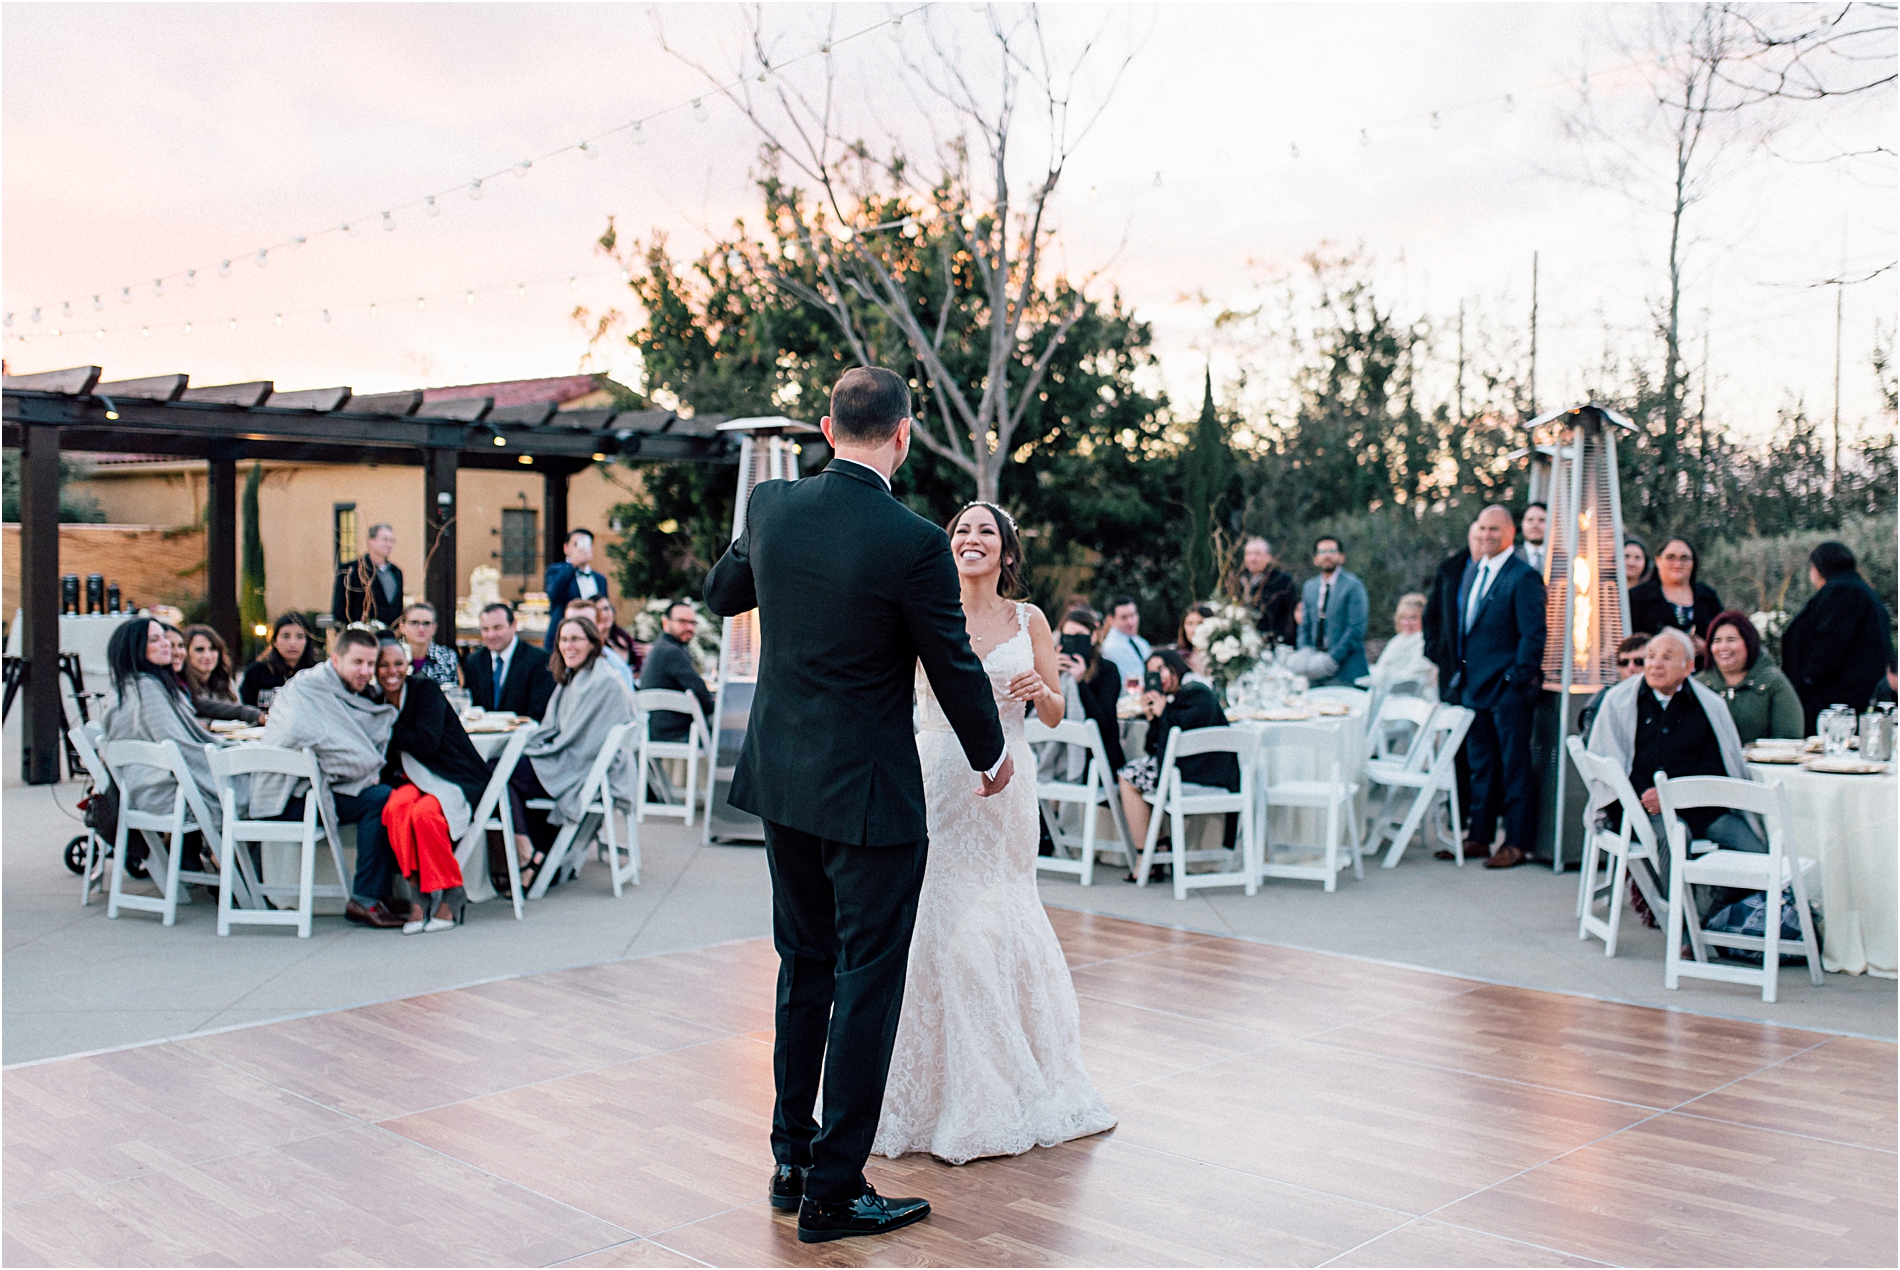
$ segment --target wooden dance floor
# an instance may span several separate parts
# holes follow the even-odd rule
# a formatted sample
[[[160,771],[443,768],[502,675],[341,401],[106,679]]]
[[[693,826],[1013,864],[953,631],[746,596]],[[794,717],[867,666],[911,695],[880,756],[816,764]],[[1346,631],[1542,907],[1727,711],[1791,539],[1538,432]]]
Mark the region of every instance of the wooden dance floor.
[[[774,955],[763,940],[530,977],[189,1040],[13,1069],[4,1074],[4,1260],[7,1265],[1322,1265],[1893,1265],[1896,1260],[1896,1055],[1894,1045],[1582,1000],[1051,910],[1079,988],[1089,1069],[1121,1120],[1117,1130],[1083,1142],[953,1169],[928,1160],[872,1163],[871,1178],[884,1193],[931,1197],[933,1218],[894,1236],[805,1247],[765,1203]]]

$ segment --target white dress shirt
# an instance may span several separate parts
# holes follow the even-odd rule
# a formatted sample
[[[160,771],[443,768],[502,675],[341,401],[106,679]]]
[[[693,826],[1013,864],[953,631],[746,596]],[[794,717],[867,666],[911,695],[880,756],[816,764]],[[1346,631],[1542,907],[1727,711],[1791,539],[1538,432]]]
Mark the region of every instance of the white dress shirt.
[[[489,657],[492,676],[492,688],[493,696],[490,703],[477,703],[491,709],[497,708],[512,658],[519,647],[520,641],[518,635],[513,638],[505,649],[498,653],[485,648],[484,652]]]
[[[847,464],[873,474],[888,491],[892,488],[890,479],[881,472],[869,465],[857,461],[839,457],[832,459],[834,463]]]

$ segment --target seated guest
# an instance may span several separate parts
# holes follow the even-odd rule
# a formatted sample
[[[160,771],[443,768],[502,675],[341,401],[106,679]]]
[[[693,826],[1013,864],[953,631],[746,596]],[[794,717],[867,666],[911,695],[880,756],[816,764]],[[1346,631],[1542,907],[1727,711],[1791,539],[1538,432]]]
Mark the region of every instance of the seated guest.
[[[1142,677],[1142,668],[1151,650],[1149,643],[1139,633],[1140,624],[1138,604],[1133,597],[1121,596],[1112,600],[1108,609],[1108,628],[1100,643],[1101,656],[1119,669],[1122,691],[1129,693],[1138,691]]]
[[[636,711],[633,697],[609,668],[602,666],[603,644],[590,619],[566,616],[556,626],[556,651],[549,660],[556,686],[541,727],[528,742],[510,781],[511,804],[524,891],[531,888],[544,863],[553,835],[545,832],[543,844],[533,842],[525,804],[529,799],[551,799],[555,805],[547,820],[554,828],[581,820],[580,798],[588,774],[615,726],[635,721]],[[617,787],[624,789],[627,758],[624,750],[609,772]]]
[[[1682,629],[1699,641],[1699,652],[1705,652],[1708,626],[1723,608],[1719,595],[1713,588],[1697,580],[1697,554],[1684,538],[1672,537],[1663,544],[1654,561],[1654,577],[1630,589],[1628,595],[1631,627],[1658,633],[1665,628]]]
[[[1373,690],[1381,692],[1408,681],[1418,685],[1418,695],[1429,701],[1437,701],[1438,668],[1426,654],[1423,626],[1427,598],[1421,593],[1409,593],[1399,598],[1394,617],[1396,633],[1386,645],[1370,674]]]
[[[1644,651],[1653,636],[1647,633],[1639,632],[1628,637],[1619,643],[1616,653],[1617,678],[1619,682],[1642,674],[1644,667]],[[1598,692],[1578,715],[1578,735],[1587,742],[1599,707],[1603,698],[1603,692]]]
[[[1809,557],[1809,577],[1816,590],[1784,632],[1781,647],[1784,667],[1802,702],[1804,734],[1815,735],[1820,711],[1838,703],[1862,710],[1869,703],[1894,655],[1893,627],[1885,603],[1859,574],[1853,551],[1840,542],[1830,541],[1819,544]]]
[[[1747,617],[1736,611],[1724,611],[1711,622],[1708,634],[1709,657],[1713,665],[1698,676],[1699,681],[1726,701],[1743,746],[1750,745],[1760,738],[1801,738],[1804,734],[1800,699],[1791,682],[1771,661],[1763,658],[1760,637]]]
[[[315,666],[320,663],[315,637],[301,613],[289,612],[275,620],[271,646],[245,671],[239,691],[240,700],[247,705],[260,706],[260,692],[279,690],[295,673]]]
[[[1333,673],[1322,680],[1327,685],[1355,687],[1358,679],[1368,673],[1363,646],[1368,623],[1369,604],[1366,590],[1360,578],[1343,568],[1344,558],[1343,546],[1336,536],[1326,535],[1316,540],[1314,562],[1321,573],[1305,582],[1297,634],[1298,647],[1323,652],[1333,665]]]
[[[1641,539],[1625,533],[1623,559],[1626,591],[1650,580],[1654,575],[1647,548]]]
[[[1120,794],[1131,835],[1137,844],[1145,842],[1152,810],[1143,795],[1155,795],[1168,736],[1174,728],[1186,730],[1227,726],[1227,717],[1212,688],[1187,681],[1187,665],[1175,650],[1165,649],[1152,653],[1146,664],[1147,671],[1159,677],[1160,690],[1145,689],[1141,696],[1142,712],[1149,720],[1144,756],[1126,764],[1118,773]],[[1238,791],[1241,773],[1235,755],[1217,753],[1191,756],[1176,761],[1182,782]]]
[[[1120,694],[1119,673],[1113,665],[1104,662],[1098,645],[1102,628],[1093,611],[1079,607],[1066,613],[1057,631],[1059,686],[1065,701],[1065,720],[1095,719],[1100,732],[1111,775],[1124,764],[1115,705]],[[1078,782],[1086,775],[1087,756],[1081,747],[1051,744],[1046,746],[1038,765],[1039,779]]]
[[[172,671],[189,692],[189,684],[185,677],[185,670],[187,651],[186,641],[182,631],[168,622],[160,622],[170,647]]]
[[[378,928],[400,928],[406,919],[390,906],[394,860],[381,817],[392,790],[379,779],[397,709],[370,696],[379,638],[362,627],[346,627],[337,634],[330,657],[321,665],[298,675],[280,689],[269,712],[263,744],[289,749],[314,751],[323,780],[316,792],[326,832],[336,834],[339,819],[356,825],[357,863],[345,914],[349,921]],[[310,791],[306,780],[263,772],[253,779],[250,812],[255,819],[301,818]]]
[[[1656,634],[1645,650],[1643,672],[1605,691],[1587,748],[1626,771],[1663,847],[1657,866],[1666,895],[1671,861],[1653,777],[1659,770],[1673,779],[1696,776],[1725,776],[1747,780],[1737,728],[1723,699],[1691,677],[1695,653],[1690,634],[1672,626]],[[1757,828],[1746,815],[1714,808],[1688,810],[1681,817],[1692,838],[1710,840],[1727,849],[1763,853],[1769,849]],[[1723,895],[1698,896],[1699,911],[1706,914],[1728,900]],[[1620,807],[1600,803],[1591,809],[1606,808],[1609,828],[1621,826]]]
[[[454,844],[466,833],[490,774],[438,683],[412,668],[411,646],[386,639],[379,649],[375,676],[385,704],[397,708],[381,782],[393,789],[381,815],[401,881],[399,901],[408,903],[404,934],[435,932],[460,923],[465,902],[462,876]]]
[[[595,629],[601,634],[605,650],[625,661],[636,676],[642,668],[645,651],[628,631],[618,625],[615,608],[611,600],[603,594],[594,598]]]
[[[710,728],[716,702],[693,663],[688,647],[697,633],[697,612],[693,604],[676,600],[668,609],[662,621],[661,634],[651,647],[642,670],[639,683],[640,689],[663,689],[690,692],[698,700]],[[663,742],[684,742],[692,729],[690,716],[676,711],[654,711],[649,715],[648,734],[651,740]]]
[[[474,705],[487,710],[506,711],[540,720],[556,685],[548,669],[549,658],[543,650],[531,648],[519,639],[513,608],[498,601],[483,608],[478,619],[483,648],[470,653],[464,664],[466,686]]]
[[[443,688],[460,687],[462,679],[461,668],[454,648],[434,642],[438,626],[438,618],[434,606],[425,602],[414,602],[403,610],[396,628],[409,653],[412,673],[426,678]]]
[[[177,742],[213,823],[204,827],[204,857],[214,859],[221,834],[222,805],[203,747],[216,741],[197,721],[188,692],[173,670],[173,646],[163,623],[148,617],[134,617],[115,628],[108,642],[107,661],[117,700],[106,712],[101,724],[105,741]],[[139,766],[114,774],[122,780],[121,805],[138,811],[169,812],[176,794],[172,780],[154,768]],[[137,834],[128,834],[129,850],[144,846]],[[188,857],[180,866],[191,868]]]
[[[630,693],[635,689],[634,675],[630,666],[622,654],[608,645],[603,636],[603,656],[606,662],[619,676]],[[591,600],[578,598],[568,602],[563,616],[584,618],[593,624],[597,618],[597,609]]]
[[[1195,647],[1193,640],[1194,633],[1206,619],[1215,615],[1214,605],[1201,603],[1189,607],[1184,613],[1178,631],[1175,650],[1190,667],[1190,682],[1212,683],[1207,677],[1207,653],[1205,649]]]
[[[192,625],[183,632],[186,642],[186,656],[183,671],[195,711],[201,718],[255,723],[263,713],[257,707],[241,703],[232,683],[230,656],[222,638],[210,626]]]

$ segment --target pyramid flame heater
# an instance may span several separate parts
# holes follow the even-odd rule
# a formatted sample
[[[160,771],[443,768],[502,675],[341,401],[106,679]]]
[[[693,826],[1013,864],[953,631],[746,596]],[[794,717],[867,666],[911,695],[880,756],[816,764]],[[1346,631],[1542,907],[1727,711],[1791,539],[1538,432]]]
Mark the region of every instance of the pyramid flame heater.
[[[1550,462],[1546,486],[1549,519],[1544,577],[1547,593],[1547,635],[1543,663],[1544,689],[1559,693],[1552,856],[1555,871],[1564,868],[1565,793],[1570,766],[1566,745],[1576,713],[1576,699],[1596,695],[1617,682],[1616,649],[1631,629],[1626,584],[1622,565],[1623,531],[1616,453],[1617,430],[1634,431],[1634,424],[1613,410],[1593,403],[1552,412],[1530,422],[1532,431],[1549,425],[1559,433],[1555,447],[1536,447],[1535,455]]]
[[[743,743],[757,682],[762,635],[757,609],[724,620],[712,731],[715,754],[714,793],[711,812],[706,819],[702,840],[763,842],[763,830],[758,818],[730,806],[727,800],[734,769]],[[743,535],[749,499],[755,486],[770,479],[798,480],[798,435],[819,433],[816,427],[780,416],[734,419],[718,425],[718,431],[738,433],[741,439],[732,541]]]

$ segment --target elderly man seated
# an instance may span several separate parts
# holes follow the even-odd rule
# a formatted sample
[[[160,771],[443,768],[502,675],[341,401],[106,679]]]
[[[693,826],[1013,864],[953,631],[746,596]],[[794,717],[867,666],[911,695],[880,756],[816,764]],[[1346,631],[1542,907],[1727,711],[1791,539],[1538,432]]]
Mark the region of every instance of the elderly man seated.
[[[1642,671],[1603,693],[1588,744],[1590,752],[1606,757],[1626,771],[1663,847],[1658,865],[1665,894],[1669,883],[1670,858],[1653,775],[1660,770],[1672,779],[1695,776],[1726,776],[1746,780],[1739,736],[1724,700],[1692,678],[1696,648],[1687,633],[1668,627],[1651,639],[1644,651]],[[1750,816],[1713,808],[1689,810],[1681,816],[1692,838],[1708,840],[1730,850],[1766,853],[1768,845]],[[1732,897],[1714,888],[1699,888],[1698,909],[1704,916]],[[1612,827],[1620,826],[1621,808],[1612,804],[1606,812]]]
[[[289,749],[314,751],[324,782],[316,791],[326,832],[335,833],[339,817],[357,825],[357,864],[345,916],[352,922],[377,928],[401,928],[407,918],[389,905],[396,864],[381,817],[392,790],[379,780],[398,710],[368,695],[377,657],[378,637],[365,628],[351,626],[338,634],[328,661],[297,674],[279,691],[270,711],[263,744]],[[311,793],[307,781],[262,773],[253,779],[250,808],[255,818],[298,818],[304,814],[303,799]]]

